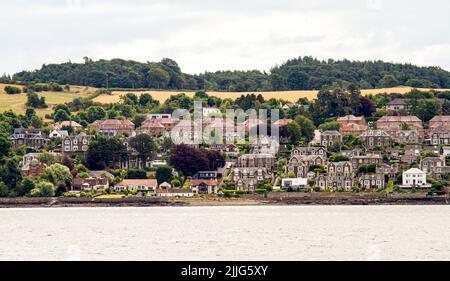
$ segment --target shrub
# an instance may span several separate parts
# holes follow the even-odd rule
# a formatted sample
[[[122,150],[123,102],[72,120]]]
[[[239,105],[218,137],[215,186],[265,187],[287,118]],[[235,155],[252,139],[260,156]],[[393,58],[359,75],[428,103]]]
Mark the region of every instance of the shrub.
[[[18,94],[22,93],[22,92],[21,88],[13,86],[6,86],[4,89],[7,94]]]

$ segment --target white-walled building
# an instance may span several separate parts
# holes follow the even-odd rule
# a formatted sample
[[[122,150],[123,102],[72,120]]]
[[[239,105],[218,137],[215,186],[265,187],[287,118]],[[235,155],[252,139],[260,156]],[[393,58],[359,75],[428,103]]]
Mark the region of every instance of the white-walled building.
[[[403,173],[403,183],[402,187],[405,188],[415,188],[413,187],[420,188],[426,188],[430,186],[428,185],[427,184],[427,176],[426,172],[416,168],[413,168]]]
[[[283,189],[287,189],[291,188],[294,190],[305,189],[309,188],[308,181],[308,179],[306,178],[285,178],[287,179],[282,179],[282,187]]]

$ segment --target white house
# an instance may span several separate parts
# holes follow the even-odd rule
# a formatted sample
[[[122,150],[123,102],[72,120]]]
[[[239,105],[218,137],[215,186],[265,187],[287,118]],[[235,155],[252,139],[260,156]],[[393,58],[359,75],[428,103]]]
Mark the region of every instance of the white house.
[[[308,179],[304,178],[287,178],[282,180],[282,187],[283,189],[287,189],[291,188],[295,190],[304,189],[309,188],[308,181]]]
[[[49,137],[53,139],[56,138],[61,138],[61,139],[65,137],[68,137],[69,135],[68,131],[64,130],[53,130],[49,135]]]
[[[427,176],[426,172],[416,168],[413,168],[403,173],[403,185],[400,187],[407,188],[427,188],[431,186],[427,184]]]
[[[190,189],[157,189],[156,192],[157,197],[193,197],[194,195],[193,191]]]
[[[450,146],[445,146],[443,149],[443,156],[446,157],[450,156]]]

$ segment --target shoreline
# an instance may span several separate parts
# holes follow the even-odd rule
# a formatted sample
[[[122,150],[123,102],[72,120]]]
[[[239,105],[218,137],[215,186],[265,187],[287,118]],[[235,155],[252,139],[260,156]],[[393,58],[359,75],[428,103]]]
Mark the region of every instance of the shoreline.
[[[198,198],[183,199],[167,198],[134,198],[112,199],[84,198],[0,198],[0,209],[29,208],[71,208],[78,207],[86,208],[109,207],[201,207],[260,206],[354,206],[397,205],[401,206],[408,205],[424,206],[433,205],[450,205],[450,199],[443,196],[439,197],[428,197],[422,194],[405,194],[386,197],[379,194],[312,194],[300,193],[298,194],[284,194],[284,196],[277,194],[272,194],[267,197],[252,195],[241,198],[226,199],[222,198],[210,198],[206,199]]]

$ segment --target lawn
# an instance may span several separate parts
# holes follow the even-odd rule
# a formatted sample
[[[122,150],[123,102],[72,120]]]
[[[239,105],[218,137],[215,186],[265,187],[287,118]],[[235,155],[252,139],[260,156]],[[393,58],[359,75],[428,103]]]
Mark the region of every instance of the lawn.
[[[69,102],[78,97],[86,97],[96,90],[93,88],[75,86],[71,86],[70,92],[43,92],[38,94],[45,97],[47,105],[49,105],[49,108],[36,110],[39,116],[45,116],[45,114],[52,112],[53,107],[58,104],[63,104]],[[26,110],[26,104],[27,98],[25,93],[14,95],[9,95],[4,92],[4,88],[6,85],[0,83],[0,113],[11,109],[12,110],[17,113],[24,113]]]
[[[254,94],[261,94],[265,99],[280,98],[290,102],[297,102],[301,98],[307,98],[311,101],[317,97],[318,91],[276,91],[274,92],[258,92]],[[182,92],[191,97],[193,97],[195,93],[194,91],[161,91],[150,90],[146,91],[132,92],[139,96],[144,93],[148,93],[154,98],[162,102],[166,101],[171,96]],[[397,87],[395,88],[372,89],[366,90],[362,90],[362,94],[366,95],[384,93],[394,93],[405,94],[413,89],[410,87]],[[116,91],[109,95],[101,95],[94,99],[94,101],[104,104],[120,102],[120,97],[131,91]],[[209,95],[218,97],[223,99],[226,98],[236,99],[243,95],[255,93],[253,92],[208,92]],[[425,91],[431,89],[420,89]]]

